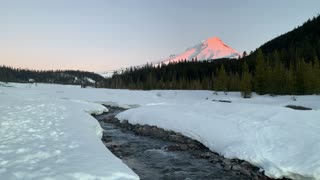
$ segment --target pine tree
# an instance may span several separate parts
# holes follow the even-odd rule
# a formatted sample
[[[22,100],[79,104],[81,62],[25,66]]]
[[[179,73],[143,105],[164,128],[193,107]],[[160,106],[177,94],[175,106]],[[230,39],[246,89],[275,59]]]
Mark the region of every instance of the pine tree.
[[[251,96],[252,91],[252,87],[251,83],[252,79],[251,74],[250,75],[247,63],[244,63],[242,71],[244,72],[242,72],[241,85],[240,83],[241,93],[243,98],[250,98]]]
[[[254,83],[254,87],[255,91],[259,94],[265,94],[267,90],[267,84],[266,67],[267,67],[266,64],[264,56],[261,49],[258,49],[257,54],[256,61],[255,74]]]
[[[229,79],[229,83],[228,88],[230,91],[239,91],[240,89],[240,78],[238,73],[234,73],[236,74],[231,74]]]
[[[242,57],[246,57],[247,56],[247,52],[245,50],[242,55]]]
[[[227,92],[228,88],[227,90],[228,86],[228,79],[229,79],[224,67],[224,65],[222,65],[219,70],[216,82],[215,90],[220,91],[221,91]]]
[[[314,61],[313,70],[313,74],[315,86],[314,93],[316,94],[320,94],[320,68],[319,61],[317,57],[318,56],[315,56]]]
[[[307,63],[305,63],[305,65],[304,70],[305,68],[303,75],[303,79],[305,87],[303,88],[305,88],[305,92],[303,93],[309,94],[313,94],[315,90],[315,79],[313,75],[314,74],[313,70],[314,72],[313,66],[311,62]]]
[[[312,94],[313,89],[312,76],[313,72],[312,71],[312,64],[310,63],[306,63],[303,58],[301,59],[299,59],[297,64],[296,71],[296,83],[297,93],[300,94]]]
[[[285,93],[285,94],[289,94],[291,95],[295,94],[294,90],[295,85],[294,81],[295,83],[294,73],[294,69],[293,65],[290,65],[288,69],[286,70],[285,75],[285,85],[284,83],[285,91],[284,89]]]
[[[304,61],[303,61],[299,58],[297,58],[297,60],[295,68],[296,72],[295,85],[295,90],[297,94],[303,94],[304,92],[304,88],[303,75]]]
[[[272,73],[272,94],[284,94],[285,88],[285,70],[284,66],[280,61],[279,56],[276,50],[274,56],[275,56],[274,63],[274,65]]]
[[[270,65],[273,66],[274,66],[278,63],[280,62],[280,55],[278,51],[276,49],[272,54],[272,59],[271,57],[272,60]]]

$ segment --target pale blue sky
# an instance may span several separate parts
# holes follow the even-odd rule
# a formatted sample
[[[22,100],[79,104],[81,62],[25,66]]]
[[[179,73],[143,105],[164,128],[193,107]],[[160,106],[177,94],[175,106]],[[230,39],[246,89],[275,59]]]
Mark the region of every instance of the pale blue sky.
[[[271,0],[267,1],[249,0],[219,0],[124,0],[0,0],[0,64],[33,69],[77,69],[93,71],[101,71],[142,64],[147,62],[159,60],[172,54],[181,52],[207,38],[217,36],[221,38],[224,42],[240,52],[253,50],[265,42],[300,25],[309,18],[317,15],[320,11],[320,0]]]

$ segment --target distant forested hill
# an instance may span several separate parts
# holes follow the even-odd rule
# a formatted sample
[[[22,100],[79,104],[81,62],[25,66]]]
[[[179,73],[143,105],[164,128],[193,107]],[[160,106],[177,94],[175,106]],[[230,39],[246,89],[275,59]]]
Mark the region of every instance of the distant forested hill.
[[[303,25],[298,27],[293,30],[278,37],[266,43],[260,47],[263,53],[267,55],[275,52],[276,50],[279,54],[281,59],[287,63],[298,58],[299,57],[303,58],[308,62],[313,60],[315,56],[320,57],[320,16],[307,20]]]
[[[167,65],[155,66],[149,64],[144,67],[134,68],[128,68],[124,73],[115,75],[111,78],[105,80],[103,86],[109,88],[149,89],[206,89],[222,91],[242,91],[245,98],[249,97],[252,91],[262,94],[320,94],[320,69],[319,65],[320,49],[320,15],[307,21],[301,26],[266,43],[256,50],[248,55],[244,52],[244,56],[239,60],[231,59],[210,60],[202,62],[193,61],[189,62],[172,63]]]
[[[65,84],[88,85],[97,85],[99,81],[100,82],[104,80],[105,79],[101,76],[97,74],[91,72],[79,71],[66,70],[64,71],[59,70],[55,71],[40,71],[24,69],[20,69],[4,66],[0,66],[0,81],[7,82],[26,82],[33,81],[41,83],[52,83]]]

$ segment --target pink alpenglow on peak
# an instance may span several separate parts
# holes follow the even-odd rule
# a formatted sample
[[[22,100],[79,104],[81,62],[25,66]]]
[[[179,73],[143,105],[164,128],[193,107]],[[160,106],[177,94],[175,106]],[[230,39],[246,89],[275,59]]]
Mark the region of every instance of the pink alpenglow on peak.
[[[199,61],[204,60],[211,60],[223,58],[229,58],[231,59],[238,58],[240,55],[237,51],[225,44],[221,39],[217,37],[213,37],[206,40],[201,43],[189,48],[184,52],[178,55],[169,57],[169,58],[161,62],[167,64],[171,62],[177,62],[186,60],[189,61],[196,59]]]

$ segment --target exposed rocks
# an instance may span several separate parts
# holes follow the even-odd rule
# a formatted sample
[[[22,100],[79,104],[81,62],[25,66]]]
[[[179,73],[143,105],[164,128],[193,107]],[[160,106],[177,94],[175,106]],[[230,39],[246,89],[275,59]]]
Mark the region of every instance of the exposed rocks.
[[[186,151],[190,149],[186,144],[177,144],[175,145],[171,145],[164,148],[168,151]]]
[[[103,134],[102,139],[104,142],[111,142],[112,141],[111,137],[105,134]]]
[[[296,110],[312,110],[312,108],[305,107],[301,106],[293,105],[288,105],[284,107],[290,108]]]
[[[204,159],[208,159],[212,156],[212,152],[206,152],[201,154],[200,153],[199,157]]]
[[[196,141],[186,137],[179,133],[176,133],[172,131],[167,131],[161,128],[155,127],[157,126],[141,125],[137,124],[135,125],[129,124],[127,120],[123,120],[119,125],[120,127],[134,132],[139,135],[155,137],[155,138],[159,138],[165,140],[178,143],[180,144],[178,148],[179,150],[183,150],[184,151],[190,149],[194,150],[197,149],[205,149],[207,148],[200,143]],[[113,123],[113,120],[108,122]]]
[[[232,101],[228,100],[217,100],[213,99],[212,101],[219,102],[228,103],[232,103]]]

